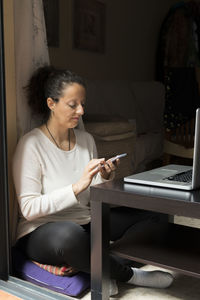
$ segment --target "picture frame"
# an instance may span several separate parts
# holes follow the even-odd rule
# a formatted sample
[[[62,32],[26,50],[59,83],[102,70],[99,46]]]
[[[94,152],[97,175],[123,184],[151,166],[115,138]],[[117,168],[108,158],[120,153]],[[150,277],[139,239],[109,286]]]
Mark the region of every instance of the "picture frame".
[[[105,49],[105,19],[106,9],[104,1],[94,0],[74,0],[73,36],[73,40],[74,48],[78,49],[91,51],[95,52],[104,53]]]

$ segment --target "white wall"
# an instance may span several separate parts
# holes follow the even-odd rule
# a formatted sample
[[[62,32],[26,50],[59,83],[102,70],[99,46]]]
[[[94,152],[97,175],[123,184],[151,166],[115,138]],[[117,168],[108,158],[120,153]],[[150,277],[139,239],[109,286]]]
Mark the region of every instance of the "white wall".
[[[50,48],[50,53],[51,63],[59,67],[66,67],[88,78],[104,79],[122,79],[145,80],[152,80],[155,76],[155,66],[156,50],[159,32],[162,22],[172,4],[177,3],[178,0],[105,0],[106,6],[106,46],[105,53],[103,54],[81,50],[73,49],[72,40],[73,33],[72,30],[72,22],[73,0],[60,0],[60,48]]]

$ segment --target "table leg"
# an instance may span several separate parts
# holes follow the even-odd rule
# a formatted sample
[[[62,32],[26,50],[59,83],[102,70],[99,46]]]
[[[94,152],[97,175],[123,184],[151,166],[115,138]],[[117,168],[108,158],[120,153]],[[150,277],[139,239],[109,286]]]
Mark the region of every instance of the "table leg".
[[[109,230],[110,226],[109,225],[109,210],[110,208],[108,204],[104,204],[100,201],[95,200],[91,202],[91,300],[105,300],[109,299],[109,239],[109,234],[110,236]]]

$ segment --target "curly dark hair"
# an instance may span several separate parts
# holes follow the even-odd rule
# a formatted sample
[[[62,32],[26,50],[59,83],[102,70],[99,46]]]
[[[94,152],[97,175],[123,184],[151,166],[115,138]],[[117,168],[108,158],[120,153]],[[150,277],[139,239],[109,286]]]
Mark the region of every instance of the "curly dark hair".
[[[62,97],[63,91],[66,87],[74,83],[77,83],[81,85],[86,88],[85,82],[84,82],[83,78],[68,70],[57,69],[52,66],[46,66],[38,68],[33,74],[29,81],[27,86],[25,88],[26,94],[28,99],[28,103],[34,115],[38,115],[42,116],[43,120],[46,121],[48,120],[50,113],[48,106],[46,101],[48,97],[52,98],[56,102],[58,102],[60,97]]]

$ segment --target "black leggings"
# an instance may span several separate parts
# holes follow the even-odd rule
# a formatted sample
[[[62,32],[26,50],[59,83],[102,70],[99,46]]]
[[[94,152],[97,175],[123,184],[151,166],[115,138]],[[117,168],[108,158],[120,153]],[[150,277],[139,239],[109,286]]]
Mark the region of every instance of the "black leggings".
[[[81,271],[89,273],[90,271],[90,223],[82,226],[69,221],[63,222],[52,222],[42,225],[32,232],[18,240],[16,247],[20,248],[30,259],[46,264],[61,266],[67,264]],[[118,239],[132,226],[137,225],[137,229],[140,222],[149,221],[160,221],[160,215],[150,212],[122,207],[118,207],[116,208],[111,208],[110,217],[110,239],[114,241]],[[133,273],[131,267],[123,263],[123,260],[116,256],[110,255],[110,277],[119,281],[126,282],[132,277]]]

